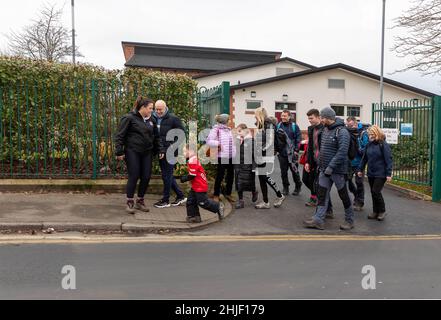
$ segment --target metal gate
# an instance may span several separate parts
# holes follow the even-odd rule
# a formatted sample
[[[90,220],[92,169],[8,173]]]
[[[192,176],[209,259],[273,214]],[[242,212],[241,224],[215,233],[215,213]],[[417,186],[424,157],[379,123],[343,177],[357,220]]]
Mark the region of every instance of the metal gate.
[[[197,102],[199,113],[199,118],[201,125],[205,128],[209,128],[215,124],[215,115],[223,113],[229,114],[230,102],[230,86],[229,82],[222,82],[222,84],[218,86],[208,89],[205,87],[200,88],[197,94]]]
[[[441,200],[441,167],[437,164],[441,161],[440,138],[441,112],[439,106],[440,97],[436,97],[432,99],[389,102],[382,104],[373,104],[372,109],[372,123],[384,129],[392,129],[391,132],[396,132],[398,137],[396,142],[391,145],[394,163],[393,176],[394,180],[417,184],[421,185],[432,186],[433,196],[435,202]]]

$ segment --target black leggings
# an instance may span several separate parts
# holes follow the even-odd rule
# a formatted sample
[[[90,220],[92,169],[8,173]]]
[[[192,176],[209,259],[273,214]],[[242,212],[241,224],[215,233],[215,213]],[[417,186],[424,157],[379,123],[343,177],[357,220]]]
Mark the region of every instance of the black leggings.
[[[384,199],[381,192],[387,180],[386,178],[374,178],[370,177],[368,178],[371,191],[373,206],[373,212],[378,214],[386,212],[385,208],[385,204]]]
[[[151,176],[152,168],[152,156],[151,152],[143,154],[127,149],[125,152],[125,160],[127,167],[128,174],[128,178],[126,190],[127,194],[127,198],[132,199],[134,196],[138,180],[140,180],[138,191],[138,198],[143,198],[147,190]]]
[[[281,198],[282,196],[281,192],[276,183],[270,176],[264,175],[259,175],[258,177],[260,186],[262,193],[264,202],[267,203],[269,202],[268,197],[268,190],[267,185],[269,185],[275,192],[277,196],[277,197]]]
[[[234,180],[234,166],[232,163],[232,159],[220,159],[219,157],[218,161],[217,170],[214,187],[214,191],[213,196],[219,196],[221,192],[221,185],[226,173],[225,195],[229,196],[232,192]]]

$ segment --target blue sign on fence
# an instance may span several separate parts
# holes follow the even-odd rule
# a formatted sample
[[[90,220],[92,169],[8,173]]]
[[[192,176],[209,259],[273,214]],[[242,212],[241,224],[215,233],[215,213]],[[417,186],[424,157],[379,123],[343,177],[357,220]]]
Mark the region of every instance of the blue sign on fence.
[[[401,123],[401,135],[404,136],[412,136],[413,134],[413,124],[411,123]]]

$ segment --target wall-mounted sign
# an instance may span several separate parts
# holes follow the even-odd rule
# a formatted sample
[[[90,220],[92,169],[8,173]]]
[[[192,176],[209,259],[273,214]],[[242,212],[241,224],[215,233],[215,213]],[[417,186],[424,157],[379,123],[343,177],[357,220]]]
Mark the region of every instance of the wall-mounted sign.
[[[411,123],[401,123],[401,135],[404,136],[412,136],[413,134],[413,124]]]
[[[398,144],[398,139],[399,131],[398,129],[382,128],[382,130],[386,136],[386,142],[390,144]]]

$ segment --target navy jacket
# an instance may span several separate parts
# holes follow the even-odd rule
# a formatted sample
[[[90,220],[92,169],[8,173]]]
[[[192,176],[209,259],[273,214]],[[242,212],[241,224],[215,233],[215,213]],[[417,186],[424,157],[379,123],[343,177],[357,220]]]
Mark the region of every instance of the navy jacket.
[[[301,137],[301,132],[297,124],[291,121],[287,123],[280,122],[277,127],[279,127],[284,130],[284,131],[290,140],[294,148],[294,152],[299,152],[299,148],[301,141],[302,135]],[[286,149],[286,145],[282,146],[278,146],[280,147],[280,155],[285,157],[289,156]],[[295,131],[294,133],[293,127],[294,125]]]
[[[322,134],[319,161],[319,166],[321,171],[325,171],[329,167],[334,174],[347,174],[349,161],[348,152],[350,141],[350,136],[342,119],[337,118],[335,123],[329,127],[325,127]],[[338,127],[338,134],[336,137],[336,131]]]
[[[166,138],[168,131],[172,129],[180,129],[186,132],[180,118],[170,113],[171,112],[167,109],[165,114],[161,117],[158,117],[156,113],[152,113],[155,119],[159,130],[159,136],[161,143],[161,148],[160,153],[166,153],[168,147],[178,140],[176,136],[174,141],[167,141]],[[177,150],[174,155],[177,156]]]
[[[369,143],[366,147],[365,152],[363,156],[360,164],[359,171],[363,172],[367,163],[368,167],[367,176],[374,178],[384,178],[392,176],[392,171],[393,163],[391,150],[390,145],[385,142],[380,142],[374,141]]]

